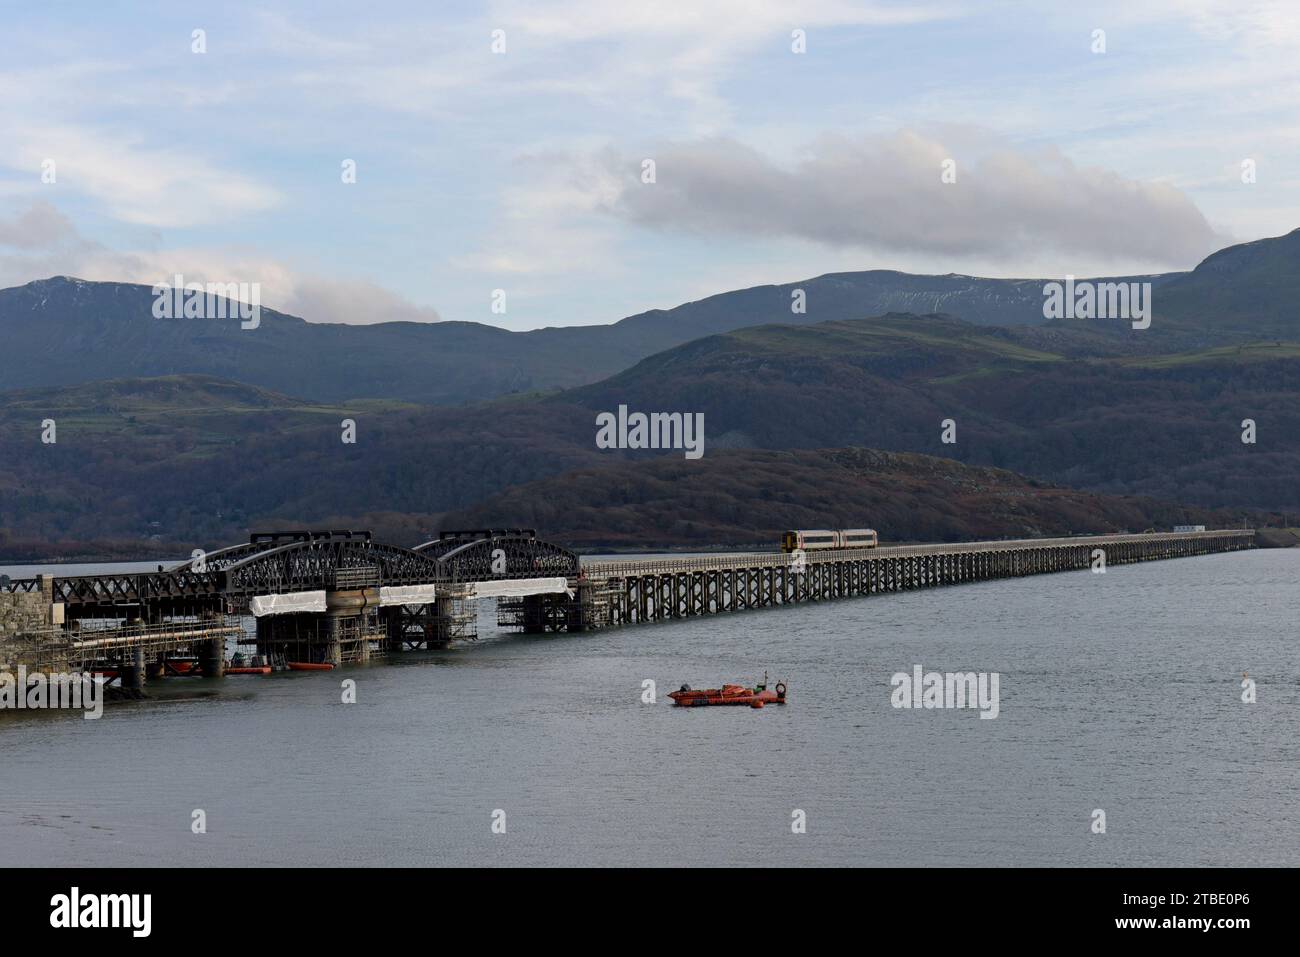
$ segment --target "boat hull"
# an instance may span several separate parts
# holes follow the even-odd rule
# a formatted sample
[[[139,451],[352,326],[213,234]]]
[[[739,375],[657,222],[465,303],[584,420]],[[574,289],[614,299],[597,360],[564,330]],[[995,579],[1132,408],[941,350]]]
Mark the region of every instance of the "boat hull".
[[[734,685],[725,685],[720,689],[686,690],[671,692],[669,696],[677,707],[733,706],[762,707],[769,704],[785,704],[785,694],[769,689],[758,690]]]

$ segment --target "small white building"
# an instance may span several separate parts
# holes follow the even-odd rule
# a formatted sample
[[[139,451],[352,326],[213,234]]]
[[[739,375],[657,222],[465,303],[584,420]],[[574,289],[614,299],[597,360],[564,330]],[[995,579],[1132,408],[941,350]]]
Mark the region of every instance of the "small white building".
[[[1203,525],[1177,525],[1172,529],[1176,533],[1205,532],[1207,528]]]

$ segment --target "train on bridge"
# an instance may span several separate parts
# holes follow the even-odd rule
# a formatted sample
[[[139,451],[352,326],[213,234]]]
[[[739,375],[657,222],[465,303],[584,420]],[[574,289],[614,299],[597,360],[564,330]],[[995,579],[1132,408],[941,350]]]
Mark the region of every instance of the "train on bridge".
[[[798,551],[837,549],[868,548],[878,547],[879,542],[878,533],[873,529],[846,529],[844,530],[793,530],[784,532],[781,538],[781,550],[789,554]]]

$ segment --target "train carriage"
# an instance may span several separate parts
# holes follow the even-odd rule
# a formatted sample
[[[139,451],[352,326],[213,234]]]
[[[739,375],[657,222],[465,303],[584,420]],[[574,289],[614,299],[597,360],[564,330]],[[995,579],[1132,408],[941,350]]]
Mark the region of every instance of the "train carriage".
[[[786,552],[832,549],[872,548],[878,546],[878,536],[876,531],[871,529],[849,529],[845,530],[792,530],[784,532],[781,538],[781,549]]]
[[[872,529],[852,529],[839,531],[839,548],[877,547],[878,543],[878,536],[876,531]]]

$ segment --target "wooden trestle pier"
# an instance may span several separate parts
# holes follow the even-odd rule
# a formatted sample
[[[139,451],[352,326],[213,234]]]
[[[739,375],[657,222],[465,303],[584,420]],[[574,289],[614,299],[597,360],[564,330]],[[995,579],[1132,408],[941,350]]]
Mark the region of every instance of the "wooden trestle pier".
[[[590,611],[577,617],[588,627],[616,626],[788,605],[1062,571],[1092,569],[1101,560],[1108,566],[1234,551],[1254,547],[1253,529],[1176,533],[1157,533],[902,546],[805,552],[802,556],[763,552],[673,559],[583,562],[582,592],[590,591]]]

